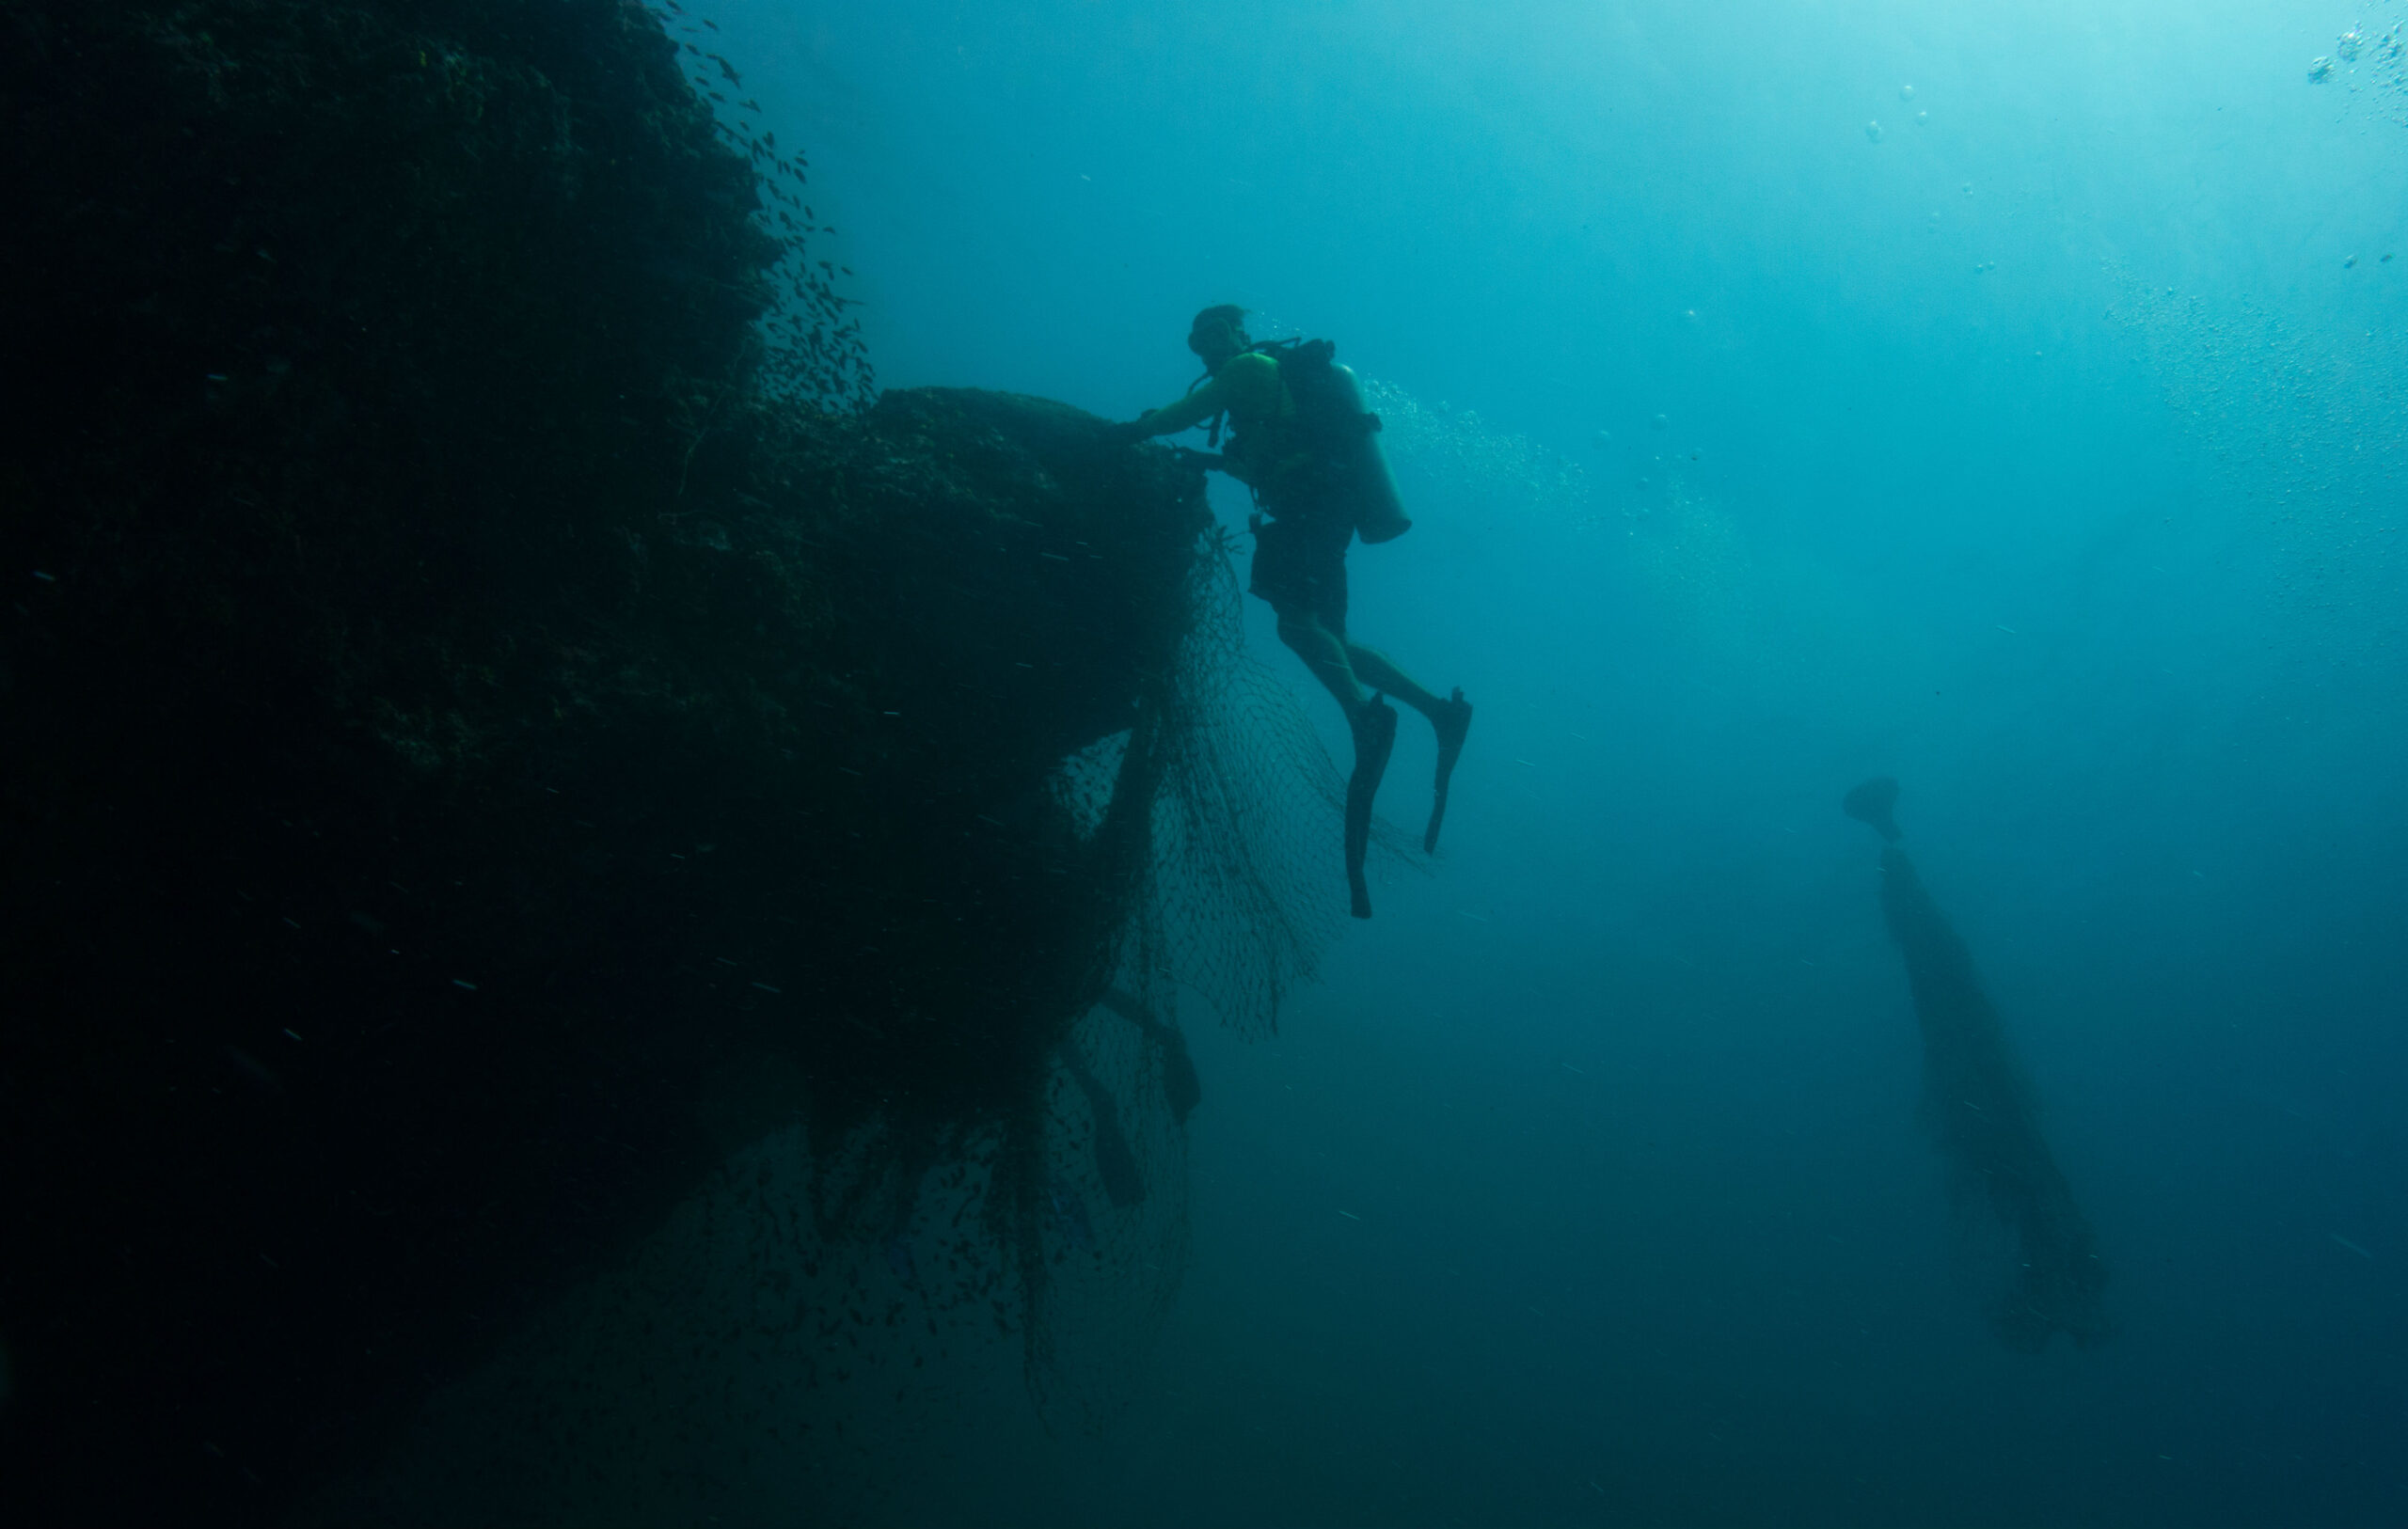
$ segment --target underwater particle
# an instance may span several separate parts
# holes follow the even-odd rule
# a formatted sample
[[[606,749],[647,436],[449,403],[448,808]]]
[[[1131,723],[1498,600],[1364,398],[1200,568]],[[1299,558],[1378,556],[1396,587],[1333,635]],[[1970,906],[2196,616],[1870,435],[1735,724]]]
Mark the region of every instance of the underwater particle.
[[[2325,56],[2320,56],[2311,61],[2307,73],[2307,78],[2310,84],[2321,84],[2327,82],[2333,68],[2333,60]]]
[[[477,985],[470,982],[456,978],[452,980],[453,985],[464,990],[473,992],[477,990]]]
[[[1877,119],[1871,119],[1864,126],[1864,132],[1869,141],[1878,144],[1883,134],[1883,130]]]
[[[2337,1232],[2329,1234],[2331,1239],[2344,1249],[2369,1261],[2374,1261],[2374,1255],[2365,1248]]]
[[[1928,110],[1918,111],[1914,118],[1915,125],[1919,127],[1928,126]]]
[[[1692,308],[1685,310],[1683,316],[1686,321],[1695,322],[1699,316],[1696,309]]]
[[[2358,58],[2363,37],[2358,29],[2353,28],[2337,39],[2337,54],[2342,62],[2354,62]]]
[[[2379,263],[2388,263],[2393,260],[2394,256],[2392,252],[2386,252],[2380,257]]]
[[[1604,449],[1613,441],[1610,431],[1601,428],[1594,432],[1591,440],[1592,447],[1598,449]]]
[[[42,570],[34,570],[31,576],[38,581],[48,583],[56,583],[55,576]],[[2386,255],[2385,260],[2390,259]]]
[[[1898,95],[1901,101],[1911,101],[1914,97],[1914,87],[1909,84],[1905,84],[1900,87]]]
[[[1973,186],[1972,182],[1965,182],[1962,188],[1962,194],[1968,197],[1973,196]]]
[[[2354,268],[2359,258],[2353,253],[2345,258],[2341,263],[2344,269]]]
[[[1658,413],[1653,417],[1650,422],[1650,428],[1660,431],[1666,429],[1669,422],[1668,416],[1663,413]]]

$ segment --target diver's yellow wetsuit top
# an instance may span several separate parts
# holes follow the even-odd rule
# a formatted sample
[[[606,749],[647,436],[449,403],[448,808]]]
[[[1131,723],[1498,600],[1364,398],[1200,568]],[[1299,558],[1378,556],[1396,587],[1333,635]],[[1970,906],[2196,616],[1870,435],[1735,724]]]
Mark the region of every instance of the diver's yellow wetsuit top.
[[[1226,362],[1208,383],[1173,403],[1149,412],[1138,421],[1148,435],[1170,433],[1191,428],[1226,411],[1242,437],[1262,427],[1293,418],[1294,402],[1281,377],[1277,358],[1259,352],[1247,352]],[[1252,481],[1233,439],[1229,470],[1242,481]]]

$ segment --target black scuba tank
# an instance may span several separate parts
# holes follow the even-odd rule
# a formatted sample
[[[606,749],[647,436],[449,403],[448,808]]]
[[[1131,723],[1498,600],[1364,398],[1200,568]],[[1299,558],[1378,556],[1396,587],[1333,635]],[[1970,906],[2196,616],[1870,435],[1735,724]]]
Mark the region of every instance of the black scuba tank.
[[[1359,384],[1351,369],[1336,363],[1334,341],[1314,339],[1267,342],[1254,348],[1276,359],[1282,382],[1294,404],[1295,418],[1267,454],[1301,478],[1300,490],[1333,509],[1342,511],[1365,544],[1391,541],[1412,528],[1379,441],[1381,419],[1366,409]]]

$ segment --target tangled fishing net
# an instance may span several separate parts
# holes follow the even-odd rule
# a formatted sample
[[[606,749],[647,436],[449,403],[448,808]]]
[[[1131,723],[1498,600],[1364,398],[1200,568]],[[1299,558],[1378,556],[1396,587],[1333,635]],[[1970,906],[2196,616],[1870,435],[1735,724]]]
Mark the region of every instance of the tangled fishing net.
[[[1038,1119],[1005,1130],[996,1159],[1021,1174],[995,1240],[1017,1251],[1029,1384],[1041,1408],[1070,1422],[1100,1424],[1126,1391],[1174,1295],[1186,1251],[1185,1124],[1201,1090],[1179,1027],[1180,989],[1200,995],[1223,1022],[1252,1037],[1270,1033],[1286,993],[1313,975],[1318,956],[1342,927],[1338,835],[1346,785],[1290,689],[1244,649],[1237,582],[1216,544],[1199,554],[1188,583],[1191,621],[1176,671],[1147,699],[1137,726],[1066,761],[1054,780],[1107,875],[1127,878],[1129,915],[1104,944],[1098,969],[1110,973],[1090,1002],[1086,989],[1054,1048]],[[1408,840],[1389,827],[1377,839],[1389,861],[1409,862]]]
[[[1094,1431],[1132,1395],[1178,1288],[1188,1254],[1187,1125],[1203,1094],[1183,1030],[1182,997],[1197,998],[1240,1033],[1263,1036],[1345,920],[1339,831],[1344,782],[1289,686],[1244,650],[1238,587],[1217,533],[1200,543],[1184,585],[1190,618],[1177,663],[1148,686],[1128,726],[1065,756],[1046,784],[1063,835],[1061,867],[1093,921],[1049,994],[998,999],[1034,1039],[1003,1109],[920,1111],[900,1086],[886,1108],[830,1133],[795,1115],[744,1147],[623,1266],[587,1284],[509,1344],[499,1362],[442,1394],[388,1471],[321,1502],[326,1518],[441,1519],[447,1511],[662,1517],[772,1511],[798,1499],[844,1504],[847,1485],[879,1480],[953,1409],[1005,1383],[1005,1353],[1048,1427]],[[1374,852],[1391,866],[1412,862],[1408,837],[1383,824]],[[801,1080],[766,1080],[771,1093],[809,1095]]]

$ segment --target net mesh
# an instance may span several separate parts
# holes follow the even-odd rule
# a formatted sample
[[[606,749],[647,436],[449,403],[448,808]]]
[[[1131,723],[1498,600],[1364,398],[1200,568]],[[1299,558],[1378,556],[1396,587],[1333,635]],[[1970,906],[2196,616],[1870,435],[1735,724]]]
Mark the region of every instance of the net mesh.
[[[1176,666],[1150,685],[1130,726],[1064,758],[1047,784],[1076,842],[1069,874],[1091,884],[1091,950],[1057,966],[1054,991],[994,999],[995,1019],[1034,1037],[1009,1108],[966,1114],[916,1107],[902,1090],[885,1110],[832,1133],[798,1117],[734,1151],[725,1169],[621,1267],[588,1282],[511,1342],[496,1363],[438,1394],[408,1442],[380,1470],[326,1494],[304,1520],[433,1522],[516,1517],[693,1521],[709,1515],[771,1516],[800,1499],[871,1518],[913,1451],[1014,1370],[1046,1427],[1093,1432],[1133,1395],[1178,1290],[1190,1248],[1186,1125],[1203,1095],[1183,1031],[1182,995],[1199,996],[1235,1031],[1261,1036],[1342,924],[1342,779],[1290,686],[1247,654],[1228,549],[1214,538],[1198,546],[1185,585],[1191,618]],[[1392,870],[1417,863],[1411,838],[1382,823],[1372,850]]]
[[[878,1120],[851,1134],[812,1174],[816,1223],[831,1242],[881,1250],[888,1278],[903,1281],[932,1315],[993,1320],[1022,1337],[1024,1383],[1048,1421],[1084,1430],[1102,1426],[1129,1395],[1176,1293],[1188,1253],[1187,1121],[1202,1092],[1181,1027],[1181,993],[1199,995],[1223,1022],[1247,1037],[1272,1033],[1285,996],[1308,979],[1345,919],[1341,827],[1346,781],[1291,688],[1248,652],[1228,546],[1216,533],[1198,544],[1186,579],[1187,620],[1177,663],[1148,689],[1132,728],[1101,738],[1060,761],[1047,784],[1077,841],[1073,875],[1090,880],[1103,908],[1091,958],[1028,1018],[1048,1036],[1018,1109],[973,1127],[934,1134]],[[1384,869],[1420,863],[1409,835],[1380,821],[1372,848]]]
[[[2080,1347],[2092,1348],[2110,1333],[2101,1300],[2107,1275],[2093,1232],[2040,1129],[2036,1098],[2009,1048],[2000,1017],[1974,973],[1970,952],[1931,898],[1905,851],[1891,843],[1882,853],[1882,905],[1886,921],[1904,955],[1924,1043],[1925,1082],[1924,1123],[1949,1164],[1951,1192],[1963,1219],[1984,1209],[2013,1238],[2016,1255],[2005,1286],[1991,1298],[1991,1324],[2003,1342],[2019,1350],[2039,1353],[2061,1330]]]
[[[1200,557],[1190,585],[1195,612],[1181,662],[1181,682],[1172,701],[1171,753],[1156,816],[1156,847],[1145,909],[1176,979],[1204,995],[1225,1023],[1250,1036],[1271,1032],[1284,994],[1313,976],[1318,954],[1336,937],[1345,917],[1341,831],[1346,782],[1291,691],[1245,649],[1236,578],[1226,557]],[[1408,840],[1386,825],[1374,843],[1391,862],[1410,863]]]
[[[1201,1092],[1179,1023],[1180,991],[1198,993],[1224,1023],[1250,1037],[1272,1033],[1285,995],[1314,976],[1319,956],[1343,926],[1342,818],[1346,781],[1290,688],[1246,650],[1238,585],[1224,544],[1212,538],[1190,565],[1190,619],[1176,672],[1149,701],[1146,720],[1064,761],[1054,790],[1092,842],[1123,824],[1144,843],[1122,851],[1134,871],[1125,921],[1114,931],[1108,983],[1069,1024],[1046,1069],[1038,1165],[1022,1185],[1019,1210],[1006,1239],[1018,1252],[1030,1390],[1047,1414],[1079,1427],[1100,1425],[1126,1395],[1173,1298],[1187,1252],[1185,1123]],[[1378,824],[1373,847],[1384,866],[1416,865],[1411,839],[1391,824]]]
[[[974,1123],[882,1115],[817,1148],[821,1160],[811,1176],[815,1222],[829,1242],[876,1250],[932,1313],[992,1316],[1022,1338],[1026,1387],[1047,1419],[1079,1429],[1101,1426],[1127,1395],[1176,1293],[1188,1251],[1186,1124],[1202,1093],[1181,1028],[1181,993],[1200,996],[1221,1021],[1247,1037],[1271,1034],[1285,997],[1306,980],[1345,921],[1341,821],[1346,781],[1291,688],[1248,652],[1228,544],[1214,532],[1196,546],[1183,589],[1188,609],[1177,662],[1147,687],[1132,725],[1064,757],[1046,783],[1076,843],[1067,863],[1098,911],[1086,957],[1056,966],[1058,989],[1021,1000],[1011,1021],[1042,1037],[1013,1107]],[[1413,839],[1391,823],[1376,823],[1372,849],[1382,869],[1418,867]],[[943,1248],[942,1265],[926,1265],[921,1249]]]

